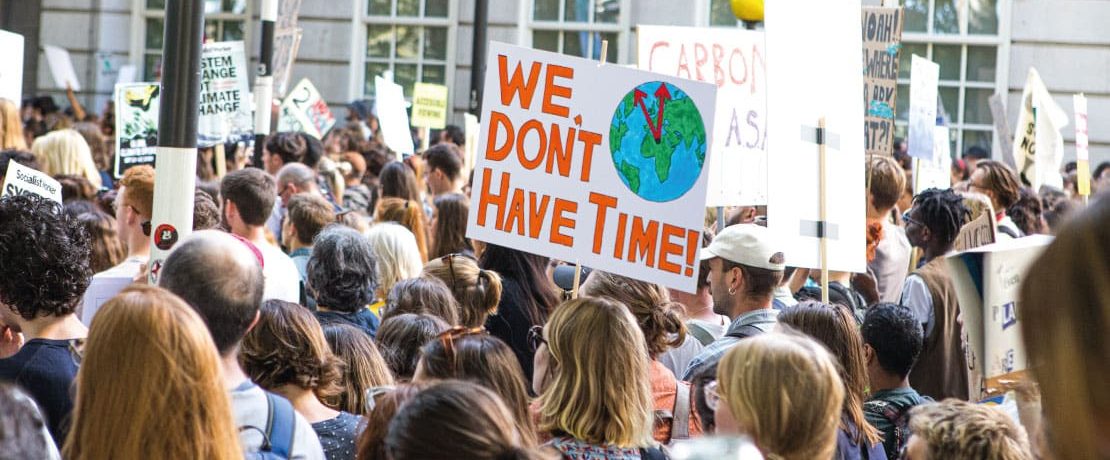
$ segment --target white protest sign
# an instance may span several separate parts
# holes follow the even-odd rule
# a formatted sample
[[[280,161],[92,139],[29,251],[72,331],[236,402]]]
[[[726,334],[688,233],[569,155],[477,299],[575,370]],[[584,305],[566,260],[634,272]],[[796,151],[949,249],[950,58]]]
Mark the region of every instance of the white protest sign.
[[[467,237],[588,266],[689,292],[695,291],[705,199],[716,95],[714,85],[494,42],[489,47],[482,113],[483,127],[474,179]]]
[[[136,80],[137,72],[137,68],[133,65],[127,64],[120,67],[117,77],[116,84],[121,84],[132,83]]]
[[[22,35],[6,31],[0,30],[0,62],[5,63],[0,68],[0,97],[13,102],[18,106],[22,101],[23,68],[24,56],[24,39]]]
[[[273,59],[274,97],[283,97],[286,93],[291,74],[291,69],[296,58],[304,31],[299,27],[286,29],[279,30],[275,33]]]
[[[132,83],[117,85],[115,93],[116,120],[116,152],[114,170],[114,175],[117,179],[122,177],[126,169],[141,164],[154,165],[158,141],[158,122],[161,92],[159,83]]]
[[[684,78],[713,83],[718,87],[715,120],[712,161],[710,165],[707,206],[762,205],[767,203],[767,156],[766,149],[767,121],[764,37],[762,32],[737,29],[655,26],[640,25],[637,29],[639,69]]]
[[[93,277],[82,299],[80,318],[81,322],[87,326],[91,325],[91,321],[102,305],[134,282],[134,274],[122,273],[112,270],[107,272],[98,274]]]
[[[436,129],[444,129],[446,124],[448,99],[448,90],[447,86],[417,82],[414,86],[412,112],[412,126],[417,127]]]
[[[908,140],[908,155],[923,160],[932,160],[934,152],[934,128],[936,124],[939,74],[939,65],[917,55],[912,55],[911,67],[910,102],[909,115]]]
[[[866,270],[865,209],[863,70],[860,0],[833,2],[822,0],[781,0],[765,4],[768,106],[768,228],[782,240],[788,266],[820,269],[821,230],[828,238],[828,266],[829,270],[861,273]],[[823,223],[820,210],[821,180],[818,140],[825,142],[827,155],[825,196],[828,207]],[[821,117],[827,121],[824,135],[818,136],[817,127]],[[811,41],[801,37],[820,37]]]
[[[308,79],[304,78],[292,90],[281,105],[281,113],[282,121],[289,119],[295,120],[297,126],[285,128],[279,126],[279,130],[302,131],[317,138],[322,138],[336,122],[326,103],[319,92]]]
[[[1058,131],[1069,122],[1065,112],[1055,103],[1035,68],[1031,67],[1027,74],[1026,84],[1023,91],[1017,124],[1014,132],[1013,153],[1014,163],[1022,179],[1033,185],[1034,190],[1039,190],[1040,185],[1047,183],[1051,185],[1062,180],[1059,176],[1059,164],[1062,160],[1062,146],[1063,140]],[[1049,145],[1042,148],[1041,141]],[[1038,121],[1042,121],[1042,125],[1038,129]]]
[[[946,189],[951,187],[951,165],[952,161],[949,138],[949,127],[934,127],[934,155],[929,159],[919,159],[915,162],[913,174],[914,178],[914,194],[917,195],[923,191],[931,188]]]
[[[76,92],[81,90],[81,86],[68,51],[59,47],[50,45],[44,46],[44,53],[50,68],[56,87],[63,90],[67,88],[67,84]]]
[[[1083,196],[1089,196],[1091,175],[1089,161],[1089,142],[1087,100],[1084,95],[1078,94],[1073,97],[1076,126],[1075,124],[1076,138],[1075,142],[1076,146],[1077,170],[1076,172],[1078,193]]]
[[[253,118],[248,78],[248,72],[243,41],[207,43],[203,45],[201,61],[201,85],[199,97],[198,145],[205,146],[253,138]]]
[[[386,146],[403,156],[410,156],[416,153],[410,130],[409,119],[403,93],[403,89],[400,85],[379,76],[375,76],[375,98],[376,112],[381,130]]]
[[[479,142],[480,130],[480,123],[477,117],[469,113],[464,113],[465,147],[465,164],[467,171],[471,170],[474,166],[476,162]]]
[[[62,203],[61,184],[47,174],[25,166],[14,161],[10,161],[4,180],[2,193],[0,193],[0,197],[24,195],[36,195]]]

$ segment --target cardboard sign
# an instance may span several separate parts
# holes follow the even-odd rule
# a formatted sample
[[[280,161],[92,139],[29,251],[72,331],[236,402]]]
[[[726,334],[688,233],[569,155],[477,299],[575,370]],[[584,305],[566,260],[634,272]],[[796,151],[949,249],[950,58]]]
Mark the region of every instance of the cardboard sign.
[[[24,39],[22,35],[6,31],[0,30],[0,62],[5,63],[0,69],[0,97],[13,102],[18,106],[22,101],[23,68],[24,56]]]
[[[292,28],[296,26],[298,21],[299,13],[303,0],[281,0],[279,4],[278,13],[275,23],[275,29],[278,30]]]
[[[1076,124],[1075,128],[1076,134],[1076,147],[1077,169],[1076,173],[1077,181],[1078,193],[1083,196],[1089,196],[1091,175],[1089,161],[1089,140],[1087,106],[1087,99],[1082,94],[1078,94],[1073,97]]]
[[[198,145],[204,146],[250,139],[253,135],[253,117],[248,78],[248,69],[246,61],[243,41],[206,43],[203,47],[201,61],[201,85],[199,97]]]
[[[81,91],[81,86],[74,68],[70,55],[68,51],[59,47],[50,45],[44,45],[44,53],[57,88],[64,90],[67,88],[67,84],[76,92]]]
[[[61,184],[47,174],[25,166],[14,161],[10,161],[4,180],[3,187],[0,197],[27,195],[35,195],[62,203]]]
[[[822,229],[828,240],[829,270],[861,273],[866,270],[865,178],[863,81],[860,1],[856,0],[830,2],[823,0],[782,0],[765,3],[766,23],[775,25],[766,29],[768,108],[768,155],[769,161],[768,228],[782,239],[787,265],[808,268],[821,268],[820,250]],[[818,140],[824,143],[827,154],[825,194],[828,207],[823,220],[820,212],[821,178]],[[826,129],[819,135],[816,129],[821,118],[826,119]],[[820,37],[816,40],[803,40],[799,37]]]
[[[423,83],[417,82],[414,87],[412,113],[412,126],[417,127],[437,129],[444,129],[446,125],[448,98],[448,87],[441,85]]]
[[[465,166],[467,171],[471,171],[476,163],[481,126],[477,117],[469,113],[464,113],[465,147]]]
[[[291,119],[296,123],[292,126],[279,127],[279,130],[302,131],[319,139],[333,127],[336,120],[321,95],[308,79],[304,78],[296,85],[281,105],[281,118],[287,121]]]
[[[718,87],[715,135],[712,141],[713,156],[710,166],[707,206],[763,205],[767,202],[767,163],[766,69],[763,33],[738,29],[691,27],[641,26],[637,27],[639,69],[684,78],[713,83]]]
[[[965,205],[973,200],[977,202],[976,205],[981,207],[985,212],[981,212],[975,217],[961,228],[954,245],[954,249],[958,252],[966,251],[987,245],[992,244],[996,242],[996,222],[994,216],[994,212],[988,199],[984,202],[977,197],[965,197]]]
[[[934,156],[928,160],[916,160],[914,167],[914,194],[917,195],[923,191],[931,188],[946,189],[951,187],[951,167],[952,159],[950,151],[949,128],[945,127],[934,127]]]
[[[298,27],[279,30],[275,32],[273,52],[273,92],[275,98],[283,98],[286,94],[291,74],[291,70],[300,46],[303,30]]]
[[[375,80],[375,100],[376,112],[381,130],[386,146],[405,157],[413,155],[415,150],[410,130],[410,124],[402,87],[388,79],[376,75]]]
[[[895,124],[897,84],[903,20],[903,8],[863,7],[862,34],[863,45],[865,129],[865,150],[868,155],[892,156]]]
[[[913,54],[911,64],[910,103],[908,137],[908,155],[925,161],[933,159],[934,149],[934,128],[936,124],[939,74],[939,65]]]
[[[1033,186],[1033,190],[1038,190],[1042,184],[1062,187],[1062,179],[1059,174],[1063,156],[1063,140],[1058,131],[1069,123],[1066,114],[1053,100],[1035,68],[1030,67],[1023,92],[1014,141],[1013,161],[1022,179]],[[1038,128],[1038,120],[1042,124]]]
[[[568,261],[689,292],[695,291],[705,198],[716,95],[713,85],[495,42],[490,44],[482,107],[483,126],[468,221],[467,237]]]
[[[116,148],[117,154],[115,158],[114,175],[117,179],[122,177],[126,169],[141,164],[154,165],[156,149],[158,142],[158,122],[161,92],[159,83],[133,83],[117,85],[115,92],[116,122]]]
[[[989,102],[992,118],[999,145],[999,149],[1004,163],[1017,171],[1019,170],[1014,162],[1013,143],[1014,136],[1009,124],[1002,95],[995,94],[990,97]]]

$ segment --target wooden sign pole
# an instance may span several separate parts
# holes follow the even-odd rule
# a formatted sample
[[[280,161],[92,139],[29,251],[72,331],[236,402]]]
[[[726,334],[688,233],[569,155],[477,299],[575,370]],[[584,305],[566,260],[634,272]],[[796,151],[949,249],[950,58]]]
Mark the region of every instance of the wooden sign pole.
[[[821,297],[823,303],[829,303],[829,278],[828,261],[827,184],[827,165],[826,118],[822,116],[818,121],[819,174],[819,204],[821,285]]]

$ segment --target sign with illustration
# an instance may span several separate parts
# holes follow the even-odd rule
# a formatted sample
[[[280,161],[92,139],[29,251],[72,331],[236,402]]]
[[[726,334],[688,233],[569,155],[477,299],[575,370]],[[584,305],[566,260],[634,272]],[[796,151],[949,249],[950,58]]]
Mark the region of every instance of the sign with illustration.
[[[117,85],[115,93],[116,121],[116,152],[114,168],[114,177],[121,178],[125,170],[131,167],[142,164],[154,165],[156,148],[158,144],[158,123],[161,89],[159,83],[133,83]]]

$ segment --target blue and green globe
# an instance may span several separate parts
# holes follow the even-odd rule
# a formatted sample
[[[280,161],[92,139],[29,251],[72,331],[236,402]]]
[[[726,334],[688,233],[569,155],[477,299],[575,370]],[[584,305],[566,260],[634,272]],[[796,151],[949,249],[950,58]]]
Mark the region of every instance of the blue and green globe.
[[[669,202],[681,197],[692,188],[700,176],[705,160],[707,141],[703,119],[693,100],[676,86],[660,81],[642,83],[625,95],[614,112],[611,123],[609,141],[614,165],[623,182],[636,195],[653,202]]]

